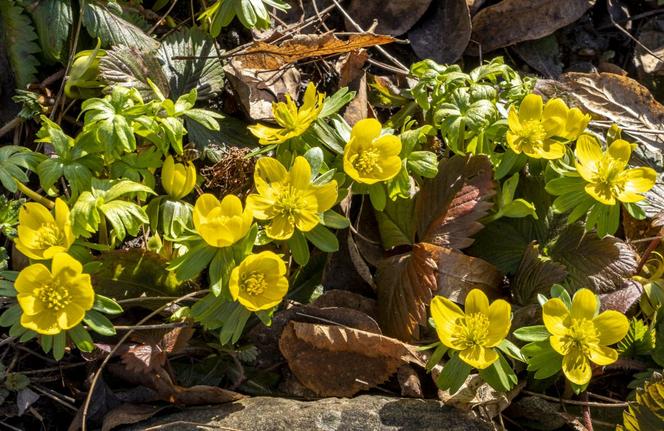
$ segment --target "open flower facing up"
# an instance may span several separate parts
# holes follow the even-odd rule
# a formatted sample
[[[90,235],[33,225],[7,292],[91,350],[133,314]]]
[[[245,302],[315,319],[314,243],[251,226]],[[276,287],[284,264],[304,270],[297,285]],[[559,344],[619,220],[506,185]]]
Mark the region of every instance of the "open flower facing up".
[[[511,307],[509,303],[503,300],[497,300],[490,304],[486,295],[480,289],[473,289],[467,296],[465,302],[465,313],[453,302],[443,296],[434,296],[430,308],[438,336],[443,345],[451,349],[459,351],[459,358],[471,366],[481,370],[487,368],[500,358],[494,348],[500,344],[507,335],[511,326]]]
[[[559,159],[565,154],[566,149],[564,141],[573,141],[584,131],[590,120],[590,115],[585,115],[577,108],[569,109],[561,99],[551,99],[544,105],[541,95],[529,94],[523,100],[518,111],[512,106],[509,111],[508,118],[509,129],[506,135],[508,144],[513,151],[518,154],[523,153],[532,158]]]
[[[259,124],[254,125],[249,127],[250,132],[259,138],[259,143],[263,145],[278,144],[282,143],[292,138],[302,135],[318,117],[323,108],[323,101],[326,95],[322,93],[317,93],[315,85],[310,82],[307,87],[304,96],[303,104],[299,109],[295,103],[287,93],[286,98],[286,102],[273,103],[272,108],[274,118],[280,127],[271,127]]]
[[[285,276],[286,272],[286,265],[280,257],[271,251],[262,251],[264,252],[247,256],[240,264],[232,270],[229,281],[229,289],[233,299],[238,301],[250,311],[267,310],[279,304],[287,292],[289,285],[288,280]]]
[[[291,237],[295,228],[303,232],[308,232],[318,225],[320,218],[319,214],[325,212],[335,204],[337,197],[337,184],[335,180],[322,185],[315,185],[311,183],[311,168],[309,163],[303,156],[298,156],[289,172],[277,159],[266,157],[260,158],[256,164],[254,175],[254,182],[258,193],[249,195],[247,199],[247,207],[252,209],[255,218],[261,220],[271,220],[270,224],[266,228],[266,234],[272,239],[285,240]]]
[[[58,198],[55,202],[55,218],[46,207],[39,203],[30,202],[23,205],[19,212],[19,224],[17,230],[18,236],[15,243],[18,250],[29,258],[39,260],[49,260],[57,253],[68,251],[74,240],[74,235],[72,229],[69,209],[66,203]]]
[[[195,229],[208,244],[214,247],[225,247],[230,246],[241,239],[245,237],[251,227],[253,219],[251,211],[248,207],[243,210],[241,201],[237,196],[231,195],[226,195],[221,202],[212,194],[207,193],[200,196],[195,203],[193,213],[193,221]]]
[[[594,293],[588,289],[581,289],[575,293],[570,311],[560,298],[552,298],[543,305],[543,319],[545,327],[551,335],[549,339],[552,347],[556,352],[563,356],[562,369],[566,377],[574,384],[583,385],[589,382],[592,374],[590,362],[600,365],[608,365],[616,361],[619,355],[616,350],[606,347],[620,341],[627,333],[629,326],[628,320],[622,313],[612,310],[605,311],[597,315],[597,299]]]
[[[374,119],[365,119],[357,122],[352,129],[350,139],[344,149],[344,158],[343,162],[344,170],[352,179],[360,183],[373,184],[394,178],[401,169],[401,160],[399,156],[402,146],[400,138],[394,135],[380,135],[382,128],[380,122]]]
[[[19,274],[15,282],[18,302],[23,312],[20,322],[23,327],[44,335],[54,335],[74,327],[82,321],[86,312],[92,308],[94,301],[94,292],[92,287],[90,275],[83,273],[83,268],[80,262],[65,253],[58,253],[53,258],[50,272],[44,264],[33,264],[23,269]]]
[[[650,167],[627,168],[631,154],[632,148],[628,142],[619,139],[612,142],[608,149],[604,152],[596,138],[589,135],[582,135],[577,142],[575,152],[576,157],[575,164],[577,171],[586,182],[585,191],[596,200],[605,205],[615,205],[618,201],[626,203],[635,203],[645,198],[641,193],[647,192],[654,186],[656,179],[656,172]]]
[[[189,162],[185,164],[179,163],[175,163],[173,157],[169,155],[165,160],[162,167],[161,178],[162,185],[170,197],[175,200],[181,199],[189,194],[194,188],[197,176],[196,169],[193,163]]]

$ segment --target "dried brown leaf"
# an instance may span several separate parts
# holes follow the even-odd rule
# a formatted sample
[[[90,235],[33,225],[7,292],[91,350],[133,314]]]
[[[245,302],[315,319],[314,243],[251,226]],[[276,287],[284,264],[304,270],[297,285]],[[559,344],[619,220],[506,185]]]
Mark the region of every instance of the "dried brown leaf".
[[[333,396],[350,397],[360,391],[374,387],[386,381],[403,364],[412,363],[422,366],[424,365],[415,347],[385,336],[355,329],[336,326],[314,324],[291,321],[285,328],[280,338],[279,347],[293,373],[302,384],[320,396]]]
[[[147,372],[158,369],[164,366],[168,353],[176,353],[184,348],[193,335],[194,331],[193,327],[178,327],[169,330],[165,329],[143,330],[132,333],[132,340],[139,343],[127,345],[121,355],[122,361],[129,372]]]
[[[555,35],[551,35],[535,40],[522,42],[513,46],[514,51],[532,68],[547,78],[557,79],[562,74],[563,66],[560,56],[560,49]]]
[[[429,58],[439,63],[447,64],[455,62],[460,58],[467,46],[471,35],[471,21],[469,7],[466,0],[438,0],[433,13],[428,13],[407,35],[416,54],[422,59]]]
[[[375,30],[378,32],[393,35],[400,35],[406,33],[427,11],[432,0],[387,1],[383,0],[352,0],[347,8],[349,15],[365,30],[369,29],[373,24],[373,20],[377,20],[378,24]],[[346,28],[350,31],[358,30],[348,21],[346,21]]]
[[[344,87],[363,75],[363,68],[369,57],[367,49],[359,49],[361,50],[352,51],[345,55],[337,61],[335,68],[339,76],[339,87]]]
[[[418,373],[410,364],[400,366],[397,373],[397,379],[401,388],[401,396],[416,398],[423,398],[424,396],[422,389],[422,385]]]
[[[459,251],[453,249],[425,244],[438,269],[437,278],[437,289],[436,294],[444,296],[458,303],[463,303],[467,294],[474,289],[479,289],[483,291],[491,298],[496,298],[502,295],[498,288],[502,281],[503,275],[496,267],[480,258],[468,256]]]
[[[341,307],[348,308],[360,311],[375,319],[376,313],[376,301],[372,299],[347,290],[334,289],[325,291],[322,295],[315,299],[311,305],[321,308],[336,307]]]
[[[420,241],[428,242],[437,245],[460,249],[470,246],[474,240],[469,238],[482,229],[483,225],[477,221],[486,215],[493,205],[490,200],[495,194],[495,187],[492,164],[486,156],[454,157],[440,161],[437,177],[424,183],[417,197],[416,204],[416,214],[418,222],[418,233]]]
[[[157,406],[141,404],[125,403],[109,411],[104,418],[102,427],[102,431],[109,431],[121,425],[130,425],[148,419],[160,411],[170,406],[165,405]]]
[[[601,311],[608,310],[615,310],[625,314],[629,312],[640,300],[644,292],[643,288],[637,281],[626,279],[622,288],[612,292],[600,295],[601,307]]]
[[[572,23],[585,14],[588,9],[594,5],[595,0],[504,0],[479,11],[472,19],[472,39],[480,45],[482,52],[488,52],[523,41],[538,39],[551,34],[560,28]]]

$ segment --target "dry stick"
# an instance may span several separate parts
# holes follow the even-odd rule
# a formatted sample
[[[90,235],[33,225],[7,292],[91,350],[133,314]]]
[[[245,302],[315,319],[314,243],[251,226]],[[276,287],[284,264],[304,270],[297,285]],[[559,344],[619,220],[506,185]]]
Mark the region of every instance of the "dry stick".
[[[402,70],[402,72],[408,74],[410,70],[384,49],[380,46],[376,46],[375,48],[388,59],[393,62],[396,66]],[[343,8],[337,0],[331,0],[348,21],[361,33],[365,33],[361,26],[355,22],[352,18]]]
[[[588,396],[587,391],[584,391],[582,395],[583,400],[585,404],[582,408],[582,412],[584,425],[587,430],[589,431],[593,431],[592,419],[590,411],[590,407],[588,405]]]
[[[658,59],[659,61],[664,62],[664,60],[643,44],[628,31],[617,23],[613,17],[613,16],[610,12],[608,15],[613,26],[617,28],[621,32],[652,56]],[[611,0],[607,0],[607,2],[610,6],[612,2]]]
[[[169,15],[175,6],[177,4],[178,0],[173,0],[170,6],[164,15],[160,17],[157,21],[147,32],[148,36],[149,35],[154,32],[161,22],[162,21]]]
[[[94,390],[104,368],[111,358],[135,330],[129,330],[117,343],[104,359],[95,373],[91,382],[90,388],[87,395],[83,406],[82,421],[81,427],[82,431],[86,431],[87,415]],[[139,321],[137,325],[141,325],[167,308],[181,301],[207,293],[210,290],[207,289],[190,293],[163,305]]]
[[[60,398],[61,396],[60,394],[56,395],[46,388],[43,388],[38,385],[29,385],[38,392],[52,399],[58,403],[73,411],[73,412],[77,412],[79,410],[75,406],[64,400]]]
[[[538,393],[526,390],[521,391],[527,395],[535,396],[545,400],[555,402],[572,405],[593,407],[600,408],[618,408],[623,409],[629,407],[631,403],[627,402],[603,403],[587,401],[581,401],[559,398]]]

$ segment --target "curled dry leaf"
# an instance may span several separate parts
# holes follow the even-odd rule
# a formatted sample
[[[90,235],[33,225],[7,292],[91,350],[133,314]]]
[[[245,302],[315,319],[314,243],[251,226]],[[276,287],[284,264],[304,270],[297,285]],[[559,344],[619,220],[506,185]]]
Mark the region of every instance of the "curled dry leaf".
[[[456,393],[452,394],[447,391],[438,390],[438,397],[445,405],[449,405],[461,410],[468,411],[473,411],[474,414],[485,420],[491,420],[508,407],[513,399],[521,390],[525,385],[525,381],[507,393],[496,391],[477,374],[471,374],[466,379],[462,386]]]
[[[396,35],[400,35],[406,33],[427,11],[432,0],[387,1],[382,0],[352,0],[346,9],[349,14],[364,30],[371,28],[375,19],[377,23],[376,31],[387,34]],[[347,19],[346,24],[347,31],[358,31]]]
[[[160,411],[170,406],[166,405],[162,405],[158,406],[142,404],[125,403],[109,411],[104,418],[102,426],[102,431],[109,431],[121,425],[130,425],[150,418]]]
[[[384,382],[397,371],[400,366],[409,363],[425,366],[415,347],[381,335],[351,328],[291,321],[284,329],[279,342],[280,349],[293,373],[302,384],[320,396],[329,396],[350,397],[361,391],[374,387]]]
[[[168,353],[177,353],[183,349],[191,338],[194,332],[193,327],[178,327],[171,330],[152,330],[138,331],[133,334],[132,339],[137,343],[127,345],[121,355],[123,363],[128,371],[133,372],[149,372],[162,368],[166,362]]]
[[[472,18],[472,40],[478,42],[483,52],[488,52],[520,42],[528,40],[535,40],[551,34],[560,28],[572,23],[585,14],[588,9],[594,5],[595,0],[504,0],[479,12]],[[471,49],[475,54],[477,49]]]
[[[430,58],[439,63],[444,64],[454,63],[460,58],[467,46],[471,35],[471,21],[469,7],[465,0],[436,0],[433,13],[428,13],[407,35],[416,54],[422,59]]]

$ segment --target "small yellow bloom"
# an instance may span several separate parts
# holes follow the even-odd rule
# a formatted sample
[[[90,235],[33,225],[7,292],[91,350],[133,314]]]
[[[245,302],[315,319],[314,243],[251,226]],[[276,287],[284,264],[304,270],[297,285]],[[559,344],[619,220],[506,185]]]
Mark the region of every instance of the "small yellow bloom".
[[[588,184],[585,187],[585,191],[596,200],[606,205],[614,205],[618,201],[629,203],[637,202],[645,198],[640,194],[648,191],[654,186],[656,179],[656,173],[652,168],[644,167],[627,169],[632,149],[631,145],[623,140],[616,140],[609,147],[607,151],[603,152],[597,139],[589,135],[582,135],[577,142],[575,152],[576,157],[575,164],[577,171]]]
[[[263,251],[263,252],[246,257],[240,264],[232,270],[229,281],[229,289],[233,299],[238,301],[250,311],[267,310],[279,304],[287,292],[289,285],[286,275],[286,265],[280,257],[271,251]]]
[[[193,221],[195,229],[208,244],[214,247],[226,247],[231,245],[245,237],[251,227],[253,220],[251,210],[247,208],[243,210],[241,201],[237,196],[231,195],[226,195],[221,202],[213,194],[203,194],[196,201],[193,212]]]
[[[86,312],[92,308],[94,301],[94,292],[92,287],[90,275],[83,273],[83,268],[80,262],[65,253],[58,253],[52,258],[52,271],[42,264],[33,264],[23,269],[19,274],[15,282],[18,302],[23,312],[20,322],[23,327],[44,335],[54,335],[74,327],[82,321]]]
[[[465,302],[465,313],[453,302],[443,296],[435,296],[430,304],[431,315],[435,323],[437,334],[443,345],[455,350],[459,351],[459,358],[473,367],[479,369],[485,369],[494,363],[499,357],[494,348],[499,345],[507,335],[511,326],[511,307],[509,303],[503,300],[497,300],[490,304],[486,295],[480,289],[473,289],[467,296]]]
[[[399,156],[402,146],[400,138],[394,135],[380,135],[382,126],[376,119],[365,119],[357,122],[352,129],[351,137],[344,150],[344,171],[355,181],[366,184],[373,184],[394,178],[401,169],[401,160]]]
[[[191,161],[185,164],[179,163],[175,163],[173,157],[169,155],[165,160],[162,168],[161,179],[162,185],[170,197],[175,200],[181,199],[191,193],[196,183],[196,179],[197,175],[195,166]]]
[[[565,375],[572,383],[583,385],[589,382],[592,374],[590,362],[604,366],[615,362],[618,357],[618,352],[606,346],[619,342],[627,333],[629,326],[628,320],[622,313],[612,310],[597,314],[597,299],[594,293],[588,289],[580,289],[573,297],[571,310],[558,298],[549,299],[543,306],[543,319],[545,327],[551,335],[549,339],[553,349],[564,357],[562,363],[562,368]]]
[[[69,75],[65,81],[64,91],[66,96],[70,98],[81,98],[85,99],[98,96],[105,85],[98,79],[100,59],[107,54],[105,51],[100,49],[87,50],[76,53]]]
[[[566,149],[564,141],[573,141],[585,130],[591,118],[589,115],[585,115],[577,108],[569,109],[561,99],[551,99],[545,105],[540,95],[530,94],[523,99],[518,111],[513,106],[509,109],[508,120],[509,130],[506,135],[507,141],[511,149],[517,154],[524,153],[531,158],[560,159],[565,153]],[[561,140],[554,139],[555,136]]]
[[[309,231],[318,225],[320,219],[319,214],[325,212],[335,204],[337,197],[337,182],[333,180],[323,185],[312,185],[311,180],[311,168],[308,161],[304,157],[298,156],[289,172],[277,159],[266,157],[259,159],[256,165],[254,175],[254,182],[258,193],[249,195],[247,199],[247,207],[252,208],[255,219],[264,220],[272,220],[266,228],[266,234],[273,239],[284,240],[291,237],[295,228],[303,232]]]
[[[273,103],[272,108],[274,119],[281,127],[271,127],[259,124],[248,127],[251,133],[259,138],[259,143],[263,145],[278,144],[282,143],[292,138],[302,135],[318,117],[323,108],[324,93],[317,93],[315,85],[310,82],[307,87],[304,96],[303,104],[299,109],[295,103],[287,93],[286,98],[286,102]]]
[[[50,259],[57,253],[68,251],[74,240],[74,236],[71,225],[70,211],[66,203],[58,198],[55,203],[55,217],[41,204],[32,202],[24,204],[19,212],[18,236],[15,241],[16,247],[19,251],[31,259],[44,260]]]

